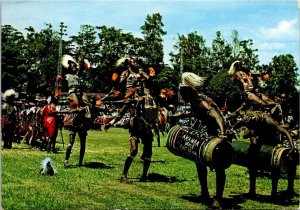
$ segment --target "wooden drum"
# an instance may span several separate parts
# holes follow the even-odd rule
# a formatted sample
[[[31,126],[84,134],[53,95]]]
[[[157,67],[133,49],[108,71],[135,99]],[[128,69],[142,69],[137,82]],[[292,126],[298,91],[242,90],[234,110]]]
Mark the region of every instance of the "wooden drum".
[[[178,156],[188,159],[197,163],[201,163],[212,168],[216,168],[220,167],[226,169],[231,165],[233,156],[233,149],[231,144],[227,141],[223,142],[220,138],[214,137],[208,137],[206,133],[202,133],[199,131],[186,126],[180,126],[176,125],[169,130],[167,138],[167,147],[169,151]]]

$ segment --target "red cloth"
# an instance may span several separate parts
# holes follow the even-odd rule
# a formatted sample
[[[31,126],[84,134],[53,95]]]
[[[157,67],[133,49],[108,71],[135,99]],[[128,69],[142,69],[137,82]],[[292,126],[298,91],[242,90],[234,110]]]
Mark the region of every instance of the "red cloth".
[[[45,106],[42,113],[43,119],[43,126],[48,137],[52,138],[56,136],[57,131],[56,124],[56,108],[54,104],[50,104]]]
[[[55,127],[56,123],[56,112],[55,114],[56,109],[55,105],[51,104],[47,105],[46,105],[43,110],[42,114],[43,118],[43,126],[46,127]]]

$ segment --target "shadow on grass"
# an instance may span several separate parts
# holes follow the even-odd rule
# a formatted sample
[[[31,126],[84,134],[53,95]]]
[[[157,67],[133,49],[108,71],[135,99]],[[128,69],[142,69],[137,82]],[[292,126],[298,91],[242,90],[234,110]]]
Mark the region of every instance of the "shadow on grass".
[[[163,160],[151,160],[151,163],[161,163],[165,164],[167,162]]]
[[[95,169],[111,169],[116,167],[109,166],[103,163],[97,162],[89,162],[87,163],[86,163],[81,166],[77,165],[79,164],[73,165],[71,165],[71,164],[64,168],[67,168],[65,169],[78,168],[83,167]]]
[[[107,165],[103,163],[99,162],[89,162],[83,165],[84,167],[98,169],[98,168],[103,169],[110,169],[115,168],[115,167]]]
[[[287,198],[283,195],[280,195],[281,194],[283,194],[283,192],[279,192],[279,194],[276,198],[274,198],[270,195],[263,195],[257,194],[255,197],[251,196],[247,193],[239,195],[233,195],[229,197],[231,197],[235,200],[245,201],[247,200],[251,200],[256,201],[260,203],[266,203],[279,205],[284,206],[298,205],[299,201],[297,199],[299,196],[299,194],[295,194],[294,198]]]
[[[180,180],[173,176],[167,176],[160,174],[154,173],[150,173],[149,175],[148,173],[147,181],[150,182],[168,182],[168,183],[183,182],[187,180]]]
[[[272,175],[271,172],[267,171],[265,171],[259,170],[258,173],[257,177],[259,177],[263,179],[272,179]],[[288,177],[287,173],[283,174],[280,174],[280,178],[286,180],[288,179]],[[300,177],[299,173],[298,175],[297,173],[295,179],[299,179]]]
[[[212,205],[213,203],[213,198],[207,199],[205,199],[198,195],[192,194],[191,195],[183,196],[181,198],[190,202],[196,203],[200,203],[207,206],[208,208],[209,209],[213,209]],[[241,198],[235,197],[237,198],[223,198],[222,207],[224,209],[241,209],[243,208],[239,205],[237,204],[242,203],[246,200],[244,200]]]

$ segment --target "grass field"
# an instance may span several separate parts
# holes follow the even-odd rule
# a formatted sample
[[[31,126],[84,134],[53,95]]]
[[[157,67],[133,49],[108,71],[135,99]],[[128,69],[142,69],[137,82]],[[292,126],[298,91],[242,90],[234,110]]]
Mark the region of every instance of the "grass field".
[[[149,171],[149,178],[147,182],[138,182],[142,172],[142,163],[140,159],[141,151],[136,157],[129,172],[129,177],[133,184],[125,184],[119,182],[125,159],[129,151],[129,140],[127,130],[119,128],[111,128],[108,132],[100,131],[89,131],[85,158],[83,167],[78,167],[79,151],[79,139],[76,140],[70,159],[71,168],[64,169],[63,165],[68,138],[68,131],[63,131],[65,145],[57,143],[58,153],[48,153],[24,144],[13,143],[13,150],[1,150],[2,156],[1,164],[2,170],[2,208],[6,210],[13,209],[204,209],[208,207],[200,202],[198,198],[200,191],[194,162],[176,156],[169,152],[165,146],[166,138],[162,136],[161,147],[157,147],[157,141],[154,142],[152,162]],[[254,200],[247,199],[242,195],[248,191],[248,176],[246,168],[232,164],[226,171],[227,177],[224,195],[224,209],[299,209],[299,196],[287,201],[283,200],[272,201],[270,196],[271,188],[271,180],[267,177],[260,177],[257,181],[257,189],[258,197]],[[46,157],[51,158],[58,172],[55,176],[44,176],[40,174],[41,161]],[[209,188],[212,197],[215,193],[215,172],[208,172]],[[279,184],[279,191],[285,190],[287,183],[287,179],[280,179]],[[299,167],[295,184],[296,193],[300,192]],[[62,142],[59,136],[57,141]]]

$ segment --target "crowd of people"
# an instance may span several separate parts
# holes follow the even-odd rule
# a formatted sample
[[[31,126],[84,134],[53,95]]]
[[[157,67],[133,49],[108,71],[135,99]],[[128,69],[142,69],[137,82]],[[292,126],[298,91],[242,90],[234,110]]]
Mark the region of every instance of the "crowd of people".
[[[70,126],[68,120],[72,114],[67,112],[64,113],[59,111],[69,108],[64,103],[60,104],[57,98],[53,96],[46,98],[40,98],[34,99],[30,98],[16,98],[17,93],[13,89],[9,89],[3,94],[2,107],[2,131],[3,149],[12,149],[12,142],[20,143],[24,143],[42,150],[56,153],[56,139],[60,139],[60,143],[65,143],[60,135],[58,135],[63,128],[68,129]],[[101,130],[101,126],[103,126],[114,113],[112,112],[104,111],[102,112],[97,112],[89,126],[90,130]]]
[[[115,66],[122,70],[112,76],[114,87],[105,97],[89,99],[82,88],[81,83],[81,74],[88,66],[79,48],[79,61],[68,55],[62,56],[62,64],[66,70],[66,75],[57,75],[57,83],[65,79],[68,84],[68,105],[58,107],[59,95],[53,94],[46,100],[35,103],[21,104],[15,103],[16,92],[12,89],[5,92],[3,96],[2,113],[2,132],[3,148],[8,149],[12,148],[12,142],[15,138],[18,142],[21,138],[27,143],[33,145],[40,141],[39,146],[45,150],[55,152],[56,139],[60,128],[66,126],[69,131],[69,140],[66,150],[64,164],[65,169],[70,166],[69,161],[77,133],[80,140],[79,166],[83,166],[88,131],[91,127],[91,122],[105,123],[105,131],[126,118],[122,126],[127,128],[129,132],[129,153],[125,160],[120,182],[129,184],[128,174],[132,163],[138,153],[139,143],[144,144],[141,157],[143,161],[143,171],[140,181],[145,182],[151,162],[154,134],[162,128],[171,127],[177,124],[181,118],[193,117],[196,123],[192,127],[198,130],[200,121],[208,137],[216,136],[223,142],[231,142],[233,138],[232,131],[242,126],[247,128],[247,132],[244,132],[244,138],[249,138],[251,143],[248,151],[249,159],[248,165],[250,177],[250,187],[249,194],[255,197],[255,182],[257,175],[256,161],[259,161],[259,152],[262,145],[272,145],[283,144],[278,137],[279,133],[285,134],[289,150],[288,156],[292,163],[289,178],[287,193],[290,197],[295,193],[293,187],[297,162],[295,161],[298,153],[295,147],[291,133],[282,125],[277,122],[270,112],[266,111],[265,107],[269,107],[281,109],[281,104],[272,100],[262,93],[258,93],[253,85],[247,66],[244,61],[235,61],[231,66],[228,72],[232,80],[240,82],[242,86],[246,96],[241,108],[232,113],[224,115],[212,98],[208,97],[205,91],[206,78],[190,72],[184,72],[181,76],[181,81],[178,89],[183,102],[189,105],[190,109],[183,113],[176,112],[176,104],[170,104],[166,107],[161,107],[155,101],[151,91],[151,82],[156,75],[155,71],[151,66],[147,69],[141,69],[134,58],[121,58]],[[226,178],[225,167],[216,167],[216,194],[212,203],[214,208],[222,208],[222,199]],[[210,199],[207,176],[207,165],[202,162],[196,162],[196,167],[201,188],[201,198],[205,201]],[[116,115],[104,120],[98,119],[103,112],[99,107],[104,104],[112,104],[120,109]],[[165,99],[175,94],[165,89],[161,94]],[[272,191],[272,196],[276,197],[277,184],[274,180]],[[232,119],[239,119],[230,125],[226,122]],[[165,126],[166,122],[170,126]]]

